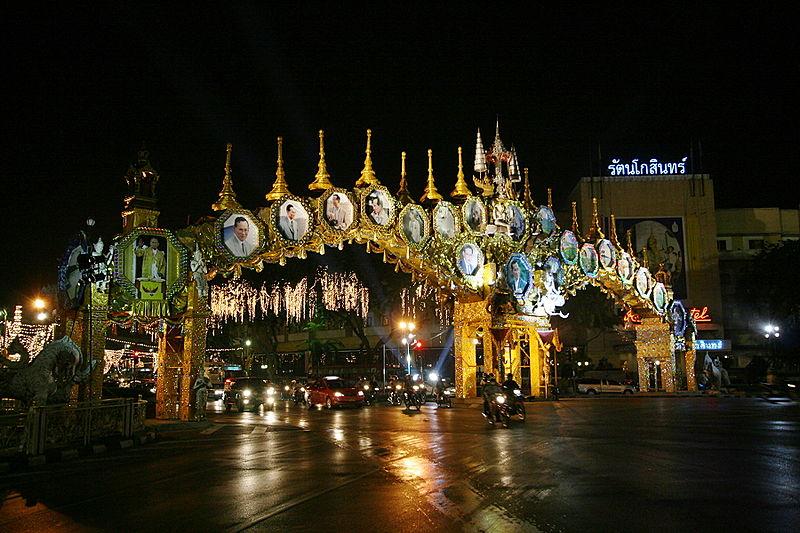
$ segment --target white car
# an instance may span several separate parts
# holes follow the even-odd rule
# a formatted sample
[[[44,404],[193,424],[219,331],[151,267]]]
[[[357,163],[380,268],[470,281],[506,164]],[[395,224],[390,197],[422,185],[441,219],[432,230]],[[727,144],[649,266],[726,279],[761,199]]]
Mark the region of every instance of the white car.
[[[585,378],[579,380],[577,385],[579,393],[590,395],[609,393],[612,394],[633,394],[636,390],[634,385],[624,384],[614,380],[591,378]]]

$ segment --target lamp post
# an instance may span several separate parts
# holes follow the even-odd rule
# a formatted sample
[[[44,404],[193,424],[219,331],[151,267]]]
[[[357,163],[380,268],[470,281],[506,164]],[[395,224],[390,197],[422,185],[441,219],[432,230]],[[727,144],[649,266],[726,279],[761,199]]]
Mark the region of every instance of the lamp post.
[[[775,344],[777,340],[780,336],[780,327],[770,323],[765,325],[763,329],[764,333],[764,337],[768,346],[770,358],[769,368],[773,368],[776,364],[775,359]]]
[[[416,336],[413,332],[417,326],[412,322],[401,321],[399,325],[401,331],[405,332],[401,339],[401,343],[406,346],[407,350],[406,358],[407,366],[407,373],[410,374],[411,372],[411,360],[410,351],[411,345],[415,336]]]

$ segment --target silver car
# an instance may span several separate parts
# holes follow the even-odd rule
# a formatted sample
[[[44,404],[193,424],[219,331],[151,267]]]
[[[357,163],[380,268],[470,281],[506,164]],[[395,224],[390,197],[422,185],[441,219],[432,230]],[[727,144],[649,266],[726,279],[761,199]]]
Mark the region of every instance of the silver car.
[[[636,390],[635,385],[619,383],[619,381],[607,379],[586,378],[578,381],[578,392],[584,394],[590,395],[601,394],[633,394]]]

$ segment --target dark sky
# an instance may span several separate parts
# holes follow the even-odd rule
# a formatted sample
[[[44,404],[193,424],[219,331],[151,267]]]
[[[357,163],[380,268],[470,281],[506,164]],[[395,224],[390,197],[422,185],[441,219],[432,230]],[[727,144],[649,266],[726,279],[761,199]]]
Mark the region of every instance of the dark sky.
[[[457,146],[463,144],[469,169],[478,126],[491,138],[498,114],[505,143],[516,145],[522,165],[530,167],[539,200],[546,186],[554,187],[557,200],[564,197],[580,177],[598,170],[598,146],[606,166],[611,155],[672,160],[688,154],[694,142],[696,164],[714,177],[718,206],[797,206],[799,57],[796,30],[790,16],[762,1],[742,12],[698,2],[646,11],[639,7],[548,8],[524,4],[528,12],[484,2],[480,9],[446,9],[432,3],[355,3],[322,13],[317,5],[249,8],[231,4],[201,11],[187,5],[170,11],[132,1],[113,8],[68,5],[44,10],[6,13],[0,35],[4,75],[2,166],[6,251],[0,260],[0,304],[22,303],[43,284],[53,282],[58,261],[70,235],[91,215],[106,236],[119,232],[124,173],[144,140],[161,175],[159,194],[163,224],[176,228],[207,213],[220,188],[226,142],[233,142],[234,188],[247,208],[258,208],[275,175],[275,136],[284,135],[287,178],[294,193],[302,193],[317,169],[317,129],[325,129],[327,157],[334,184],[351,187],[363,164],[365,128],[372,128],[375,169],[384,183],[396,188],[401,150],[407,150],[412,193],[420,196],[426,176],[426,149],[431,147],[439,188],[449,193],[455,178]]]

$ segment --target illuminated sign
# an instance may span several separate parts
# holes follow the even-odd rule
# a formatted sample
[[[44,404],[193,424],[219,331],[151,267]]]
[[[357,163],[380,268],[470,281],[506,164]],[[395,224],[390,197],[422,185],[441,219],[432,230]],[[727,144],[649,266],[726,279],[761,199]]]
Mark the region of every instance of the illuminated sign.
[[[686,164],[688,156],[683,158],[678,162],[660,162],[656,159],[651,159],[648,161],[639,163],[639,159],[634,159],[629,163],[622,163],[620,159],[612,159],[612,163],[607,167],[611,176],[629,176],[652,175],[665,175],[686,174]]]
[[[696,339],[694,345],[695,350],[711,351],[726,350],[731,350],[731,345],[730,340],[716,340],[700,339]]]
[[[690,313],[695,322],[699,323],[702,322],[712,322],[712,318],[710,314],[707,306],[701,307],[703,308],[691,307],[689,310]]]
[[[632,309],[628,309],[624,317],[624,321],[627,322],[635,324],[641,324],[641,319],[640,315],[635,314]]]
[[[224,368],[224,370],[234,370],[232,371],[238,370],[242,370],[242,366],[240,365],[226,365],[222,368]]]

